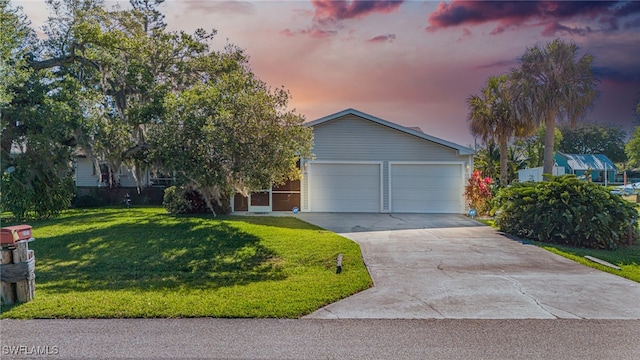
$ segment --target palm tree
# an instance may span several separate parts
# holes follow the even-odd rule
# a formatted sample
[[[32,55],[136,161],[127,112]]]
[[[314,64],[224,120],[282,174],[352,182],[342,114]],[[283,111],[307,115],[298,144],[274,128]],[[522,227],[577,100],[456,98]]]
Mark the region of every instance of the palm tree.
[[[479,136],[485,144],[495,141],[498,143],[500,156],[500,186],[506,186],[508,181],[508,172],[507,168],[508,152],[508,142],[514,136],[520,136],[531,130],[527,123],[522,123],[516,116],[512,108],[507,89],[507,76],[503,75],[501,76],[491,76],[482,90],[480,95],[472,95],[467,100],[469,108],[469,125],[471,133],[475,136]]]
[[[597,94],[595,89],[596,81],[593,74],[592,63],[593,59],[591,55],[585,54],[576,60],[579,46],[557,39],[541,47],[537,45],[526,50],[521,60],[520,66],[511,72],[510,93],[514,101],[516,116],[526,122],[535,123],[543,123],[546,129],[544,152],[544,173],[552,173],[553,165],[555,125],[557,119],[567,118],[571,125],[584,116],[588,109],[592,107]]]

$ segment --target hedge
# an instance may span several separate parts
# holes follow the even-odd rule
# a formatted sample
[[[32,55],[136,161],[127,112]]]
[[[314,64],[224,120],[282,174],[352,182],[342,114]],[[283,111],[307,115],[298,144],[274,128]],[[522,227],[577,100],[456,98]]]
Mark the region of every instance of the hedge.
[[[499,191],[494,200],[494,212],[496,216],[496,224],[502,231],[521,237],[544,242],[580,247],[613,249],[627,241],[630,230],[637,238],[637,229],[638,213],[636,204],[624,200],[620,195],[610,194],[608,189],[600,185],[577,179],[573,174],[556,177],[547,177],[548,181],[516,183]]]

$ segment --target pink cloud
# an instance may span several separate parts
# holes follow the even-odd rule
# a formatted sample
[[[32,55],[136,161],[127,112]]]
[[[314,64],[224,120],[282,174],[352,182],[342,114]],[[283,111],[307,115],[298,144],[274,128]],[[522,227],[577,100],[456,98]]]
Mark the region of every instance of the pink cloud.
[[[313,29],[305,30],[301,31],[302,34],[307,34],[311,36],[313,38],[326,38],[336,34],[337,32],[338,31],[331,30],[327,30],[316,28],[311,28]]]
[[[279,34],[289,37],[293,37],[297,35],[307,35],[313,38],[327,38],[337,34],[338,29],[331,29],[327,27],[322,27],[314,25],[306,29],[294,30],[287,28],[279,32]]]
[[[285,29],[280,31],[279,33],[286,36],[291,37],[296,35],[295,32],[288,28]]]
[[[367,42],[372,43],[379,43],[392,42],[396,39],[396,35],[394,34],[386,34],[384,35],[379,35],[374,37],[367,40]]]
[[[334,35],[343,28],[342,21],[350,19],[359,19],[375,13],[390,13],[397,10],[404,0],[361,1],[362,0],[345,1],[323,0],[312,0],[312,4],[315,9],[313,16],[312,24],[308,29],[296,31],[290,33],[305,34],[315,37],[324,37]]]
[[[542,34],[544,36],[553,36],[559,32],[563,32],[575,35],[584,35],[592,30],[586,26],[586,28],[572,27],[566,26],[558,22],[548,22],[544,27]]]
[[[372,13],[389,13],[397,10],[397,9],[405,0],[362,1],[355,0],[351,1],[317,0],[313,0],[312,3],[316,10],[315,16],[318,18],[331,18],[339,20],[364,17]]]
[[[539,26],[543,27],[542,35],[551,36],[560,31],[568,32],[574,34],[583,34],[592,30],[585,27],[571,27],[560,23],[560,21],[580,18],[590,20],[599,19],[605,30],[616,30],[618,26],[615,16],[621,17],[640,12],[640,5],[622,1],[529,1],[525,2],[515,1],[458,1],[454,0],[448,3],[444,2],[439,3],[437,9],[428,18],[429,25],[425,29],[431,33],[445,28],[466,25],[477,25],[487,23],[498,23],[490,34],[500,34],[511,28],[528,27],[533,20]]]

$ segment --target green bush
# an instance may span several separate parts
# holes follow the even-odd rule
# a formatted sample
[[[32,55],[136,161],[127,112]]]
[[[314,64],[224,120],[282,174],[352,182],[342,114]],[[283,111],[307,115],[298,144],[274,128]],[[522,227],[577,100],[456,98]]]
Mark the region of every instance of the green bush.
[[[57,216],[62,211],[70,207],[74,189],[73,180],[70,176],[59,176],[51,171],[47,172],[42,171],[34,174],[24,167],[19,167],[13,172],[9,173],[5,172],[2,176],[1,185],[2,192],[0,198],[0,202],[2,211],[10,211],[17,220],[23,220],[28,218],[43,219]]]
[[[547,181],[535,183],[529,182],[512,184],[510,187],[501,189],[496,196],[494,211],[496,215],[496,224],[504,232],[539,241],[579,247],[602,248],[613,249],[626,241],[631,225],[637,223],[638,215],[635,204],[628,202],[618,195],[610,194],[606,188],[589,182],[579,180],[572,174],[558,177],[552,177]]]
[[[83,195],[75,198],[73,205],[76,208],[89,208],[105,206],[103,201],[100,197],[92,195]]]
[[[175,186],[171,186],[164,190],[163,205],[168,212],[172,214],[183,214],[188,212],[189,208],[187,201],[183,195],[183,190]]]
[[[211,214],[212,210],[207,205],[205,200],[200,193],[192,189],[187,189],[180,187],[173,186],[168,188],[164,192],[163,205],[168,212],[172,214]],[[213,212],[216,214],[228,214],[230,211],[230,202],[223,199],[220,204],[214,201],[213,202]]]

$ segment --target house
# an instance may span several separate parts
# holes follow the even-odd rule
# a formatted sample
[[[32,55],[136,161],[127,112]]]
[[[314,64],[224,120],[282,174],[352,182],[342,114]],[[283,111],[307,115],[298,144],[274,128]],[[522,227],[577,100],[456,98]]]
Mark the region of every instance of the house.
[[[76,187],[80,188],[109,187],[109,180],[106,176],[107,172],[106,164],[102,165],[99,172],[94,162],[90,157],[83,155],[79,155],[74,158],[74,174]],[[122,166],[117,174],[113,174],[113,182],[122,187],[136,188],[137,186],[136,180],[132,171]],[[146,171],[140,184],[144,187],[151,185],[149,173]]]
[[[518,182],[525,182],[529,181],[536,182],[540,182],[544,180],[543,173],[543,167],[538,167],[534,168],[530,168],[518,170]],[[558,166],[554,166],[552,171],[554,176],[559,176],[565,174],[565,168]]]
[[[99,170],[91,157],[78,153],[74,158],[74,179],[76,187],[76,206],[121,205],[127,198],[134,204],[162,204],[165,186],[173,183],[176,179],[168,178],[160,178],[151,175],[149,171],[144,171],[140,180],[140,187],[138,187],[134,174],[131,170],[122,165],[116,173],[111,174],[111,185],[109,181],[109,173],[106,164],[100,164]]]
[[[615,181],[615,176],[618,170],[613,162],[604,154],[565,154],[557,151],[554,157],[556,163],[560,166],[565,168],[565,173],[570,174],[574,174],[579,177],[585,176],[589,171],[591,176],[591,181],[602,183],[610,183]]]
[[[409,128],[352,109],[348,109],[305,124],[313,130],[314,136],[313,159],[301,159],[300,164],[303,179],[288,182],[281,186],[254,192],[247,197],[236,194],[231,200],[232,211],[264,212],[281,211],[291,211],[296,208],[303,212],[357,212],[380,213],[465,213],[464,187],[473,169],[473,150],[423,133],[420,128]],[[75,178],[79,193],[95,193],[95,188],[109,188],[108,182],[88,157],[78,156],[75,161]],[[123,167],[119,174],[114,174],[118,187],[109,191],[132,192],[136,185],[133,174]],[[151,187],[159,183],[147,173],[142,180],[143,186]],[[117,200],[123,195],[118,193],[112,196]]]
[[[302,179],[282,186],[253,193],[247,198],[237,195],[232,200],[232,210],[254,212],[291,211],[294,207],[303,212],[419,213],[465,213],[464,186],[472,171],[474,150],[428,135],[417,129],[405,127],[352,109],[348,109],[307,123],[314,133],[314,159],[301,159]]]

